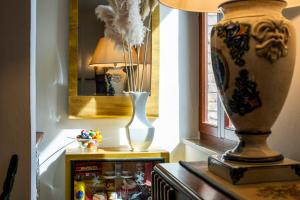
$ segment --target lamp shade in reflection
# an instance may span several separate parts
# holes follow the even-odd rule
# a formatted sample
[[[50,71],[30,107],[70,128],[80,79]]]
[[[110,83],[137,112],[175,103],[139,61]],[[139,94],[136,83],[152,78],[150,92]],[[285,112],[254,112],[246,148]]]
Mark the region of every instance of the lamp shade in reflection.
[[[125,66],[124,56],[123,51],[117,48],[112,40],[106,37],[103,37],[99,39],[98,43],[94,52],[91,60],[89,64],[90,66],[99,67],[112,67]],[[132,52],[133,62],[136,62],[137,57],[136,53],[133,49]],[[128,54],[127,52],[125,56],[126,60],[126,64],[128,65]]]
[[[169,7],[181,10],[183,10],[195,12],[218,12],[218,9],[219,5],[225,2],[235,1],[237,0],[159,0],[160,3]],[[300,6],[300,0],[286,0],[287,4],[287,8],[291,7],[295,7]],[[256,1],[258,0],[254,0],[252,1]],[[273,1],[275,0],[271,0],[269,1]],[[277,1],[281,1],[283,0],[279,0]]]

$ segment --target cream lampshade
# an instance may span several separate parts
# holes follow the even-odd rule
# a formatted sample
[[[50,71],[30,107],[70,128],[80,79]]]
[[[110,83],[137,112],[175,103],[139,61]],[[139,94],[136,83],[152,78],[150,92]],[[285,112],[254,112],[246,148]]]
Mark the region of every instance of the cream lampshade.
[[[103,76],[105,77],[106,94],[110,96],[120,96],[124,95],[123,92],[125,88],[125,84],[127,80],[127,75],[124,71],[124,67],[129,65],[128,53],[125,54],[126,63],[125,63],[123,51],[118,49],[113,41],[106,37],[104,37],[99,39],[99,40],[89,65],[95,68],[96,92],[101,86],[100,79],[103,81],[100,77]],[[132,49],[132,59],[135,65],[137,61],[137,55],[134,49]],[[104,75],[98,74],[97,71],[102,69],[104,71]],[[97,82],[98,78],[100,80]]]
[[[295,7],[300,6],[300,0],[287,0],[288,6],[286,7]]]
[[[177,9],[195,12],[217,12],[220,4],[229,1],[223,0],[159,0],[159,2],[169,7]],[[286,0],[287,4],[287,8],[291,7],[295,7],[300,6],[300,0]],[[235,0],[230,0],[233,1]]]
[[[123,51],[120,50],[116,47],[114,42],[110,39],[106,37],[103,37],[99,39],[99,40],[89,65],[91,66],[98,67],[114,67],[125,66],[124,57]],[[134,50],[132,51],[133,61],[135,61],[136,63],[137,56],[135,51]],[[126,53],[126,59],[128,63],[128,56]]]

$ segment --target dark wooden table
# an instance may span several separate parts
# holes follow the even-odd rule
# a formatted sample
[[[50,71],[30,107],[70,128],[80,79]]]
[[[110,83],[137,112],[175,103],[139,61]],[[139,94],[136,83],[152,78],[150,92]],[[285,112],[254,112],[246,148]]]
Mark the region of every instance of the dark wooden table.
[[[157,164],[152,175],[153,182],[152,191],[153,192],[152,197],[153,200],[173,200],[177,199],[186,200],[193,199],[191,200],[197,199],[212,200],[227,200],[232,198],[227,196],[200,178],[195,175],[191,173],[183,167],[178,163],[168,163],[164,164]]]

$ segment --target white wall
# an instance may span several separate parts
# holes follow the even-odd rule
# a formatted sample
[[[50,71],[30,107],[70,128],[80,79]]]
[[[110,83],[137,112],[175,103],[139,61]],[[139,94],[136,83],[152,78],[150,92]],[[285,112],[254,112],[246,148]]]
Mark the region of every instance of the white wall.
[[[31,71],[30,60],[30,12],[31,0],[26,0],[22,1],[12,0],[10,1],[2,1],[0,8],[0,24],[1,28],[0,35],[0,53],[1,57],[0,86],[0,109],[1,113],[0,118],[1,140],[0,147],[0,193],[2,193],[2,188],[11,156],[16,153],[19,157],[19,163],[11,198],[12,200],[29,199],[34,199],[35,175],[35,166],[31,169],[34,158],[32,143],[36,142],[32,136],[31,130],[30,95],[30,69]]]
[[[296,8],[290,9],[285,12],[285,16],[290,19],[293,23],[296,29],[297,39],[297,54],[295,69],[292,82],[287,99],[281,112],[277,120],[272,128],[273,132],[269,140],[270,145],[275,149],[281,152],[286,156],[290,158],[295,159],[300,161],[300,148],[299,144],[300,138],[300,105],[299,101],[300,97],[300,7]],[[276,101],[276,99],[273,100]]]
[[[40,152],[41,172],[41,200],[64,199],[64,160],[62,154],[59,150],[72,140],[67,137],[74,137],[80,129],[89,128],[101,129],[104,134],[104,146],[115,146],[123,143],[124,135],[120,128],[124,127],[129,121],[125,119],[100,119],[70,120],[67,118],[68,56],[68,0],[39,0],[37,3],[37,125],[38,129],[46,133],[44,138],[39,147]],[[172,160],[179,160],[184,154],[182,146],[180,143],[181,138],[192,137],[198,137],[197,125],[198,117],[195,111],[195,107],[198,101],[198,86],[197,82],[198,74],[198,50],[195,41],[198,31],[196,26],[197,18],[195,14],[173,11],[165,7],[161,7],[161,39],[160,48],[161,52],[160,91],[159,98],[160,116],[154,123],[156,130],[153,146],[159,146],[172,152]],[[56,152],[50,159],[47,158]]]

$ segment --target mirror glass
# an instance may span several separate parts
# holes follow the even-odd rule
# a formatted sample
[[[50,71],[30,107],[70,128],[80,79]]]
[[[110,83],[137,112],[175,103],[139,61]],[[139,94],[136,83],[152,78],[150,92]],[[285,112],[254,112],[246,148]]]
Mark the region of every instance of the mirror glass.
[[[128,91],[128,77],[130,77],[130,71],[124,61],[123,49],[116,47],[113,41],[104,37],[105,26],[104,22],[96,18],[95,9],[98,5],[108,5],[108,0],[78,0],[78,76],[77,87],[78,96],[124,96],[124,91]],[[139,63],[143,63],[144,57],[146,58],[146,69],[144,74],[143,89],[144,90],[151,92],[150,88],[151,58],[151,34],[149,34],[147,55],[144,56],[144,46],[146,45],[142,45],[139,55]],[[95,59],[97,59],[97,65],[93,65]],[[142,64],[140,64],[140,71],[141,73]],[[146,38],[145,36],[144,44],[146,43]],[[144,21],[147,23],[149,18]],[[135,70],[137,69],[137,65],[135,65]],[[137,59],[135,51],[135,58]]]
[[[144,91],[148,91],[150,95],[147,101],[146,109],[148,117],[158,117],[159,71],[159,65],[160,61],[159,52],[159,7],[158,5],[152,15],[151,22],[148,18],[144,21],[151,24],[148,45],[149,47],[145,54],[143,47],[140,50],[140,57],[133,55],[133,63],[133,67],[128,71],[128,61],[124,64],[124,59],[120,58],[120,54],[124,57],[123,51],[114,47],[116,46],[104,36],[104,23],[96,17],[95,8],[99,5],[108,5],[108,0],[70,0],[69,19],[69,85],[68,114],[70,119],[93,118],[111,118],[130,117],[132,112],[132,107],[130,97],[123,92],[128,90],[128,79],[130,80],[145,61],[144,79],[143,84],[139,87]],[[115,50],[118,50],[117,54]]]

